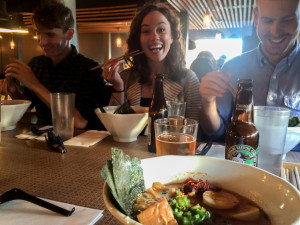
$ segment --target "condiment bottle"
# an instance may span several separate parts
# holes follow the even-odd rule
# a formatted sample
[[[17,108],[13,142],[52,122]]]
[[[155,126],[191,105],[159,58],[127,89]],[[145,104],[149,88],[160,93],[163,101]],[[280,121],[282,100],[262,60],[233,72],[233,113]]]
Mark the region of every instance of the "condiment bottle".
[[[165,118],[168,116],[166,103],[164,95],[164,90],[163,85],[164,75],[162,74],[157,74],[155,78],[155,81],[153,95],[151,103],[149,110],[148,127],[148,151],[154,153],[156,152],[155,134],[154,127],[154,122],[156,119]]]
[[[238,82],[238,93],[237,91],[235,106],[233,114],[233,118],[232,122],[229,126],[226,131],[225,150],[225,158],[229,160],[237,161],[243,163],[255,166],[257,166],[258,158],[258,150],[259,134],[253,122],[253,95],[252,93],[253,81],[249,79],[240,79]]]

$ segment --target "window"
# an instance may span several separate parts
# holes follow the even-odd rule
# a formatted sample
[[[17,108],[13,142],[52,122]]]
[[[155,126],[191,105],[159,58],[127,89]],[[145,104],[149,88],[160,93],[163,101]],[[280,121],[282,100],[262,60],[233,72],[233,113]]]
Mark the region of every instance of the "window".
[[[195,41],[197,47],[193,50],[189,50],[186,55],[186,64],[187,68],[190,68],[191,63],[195,60],[200,51],[210,51],[214,56],[216,60],[223,54],[225,54],[227,58],[226,61],[231,59],[242,54],[242,46],[243,42],[241,38],[240,39],[234,38],[236,39],[200,39]]]

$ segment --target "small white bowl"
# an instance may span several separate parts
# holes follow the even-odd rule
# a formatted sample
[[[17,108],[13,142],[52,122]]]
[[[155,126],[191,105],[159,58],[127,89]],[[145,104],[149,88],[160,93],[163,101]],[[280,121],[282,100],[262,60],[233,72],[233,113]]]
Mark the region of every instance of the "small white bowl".
[[[148,121],[148,107],[135,106],[131,106],[136,113],[137,114],[113,114],[118,107],[119,106],[107,106],[103,107],[107,113],[102,113],[99,108],[95,109],[95,112],[105,127],[110,133],[115,141],[122,142],[132,142],[137,140],[137,136],[142,132]]]
[[[205,156],[163,156],[151,158],[141,160],[144,174],[144,179],[146,188],[151,187],[153,182],[169,183],[178,181],[179,182],[190,176],[196,179],[201,178],[218,186],[239,194],[249,199],[255,203],[265,211],[269,217],[272,225],[295,224],[300,224],[299,204],[300,202],[300,192],[293,186],[284,180],[261,169],[248,165],[235,162],[229,160],[221,159]],[[139,223],[125,215],[118,209],[106,181],[103,190],[103,198],[107,208],[115,218],[123,224],[137,225]]]
[[[17,122],[21,119],[29,107],[31,103],[31,101],[27,100],[2,100],[1,103],[1,130],[3,131],[12,130],[16,128],[16,126]]]
[[[300,127],[288,127],[287,131],[285,144],[284,149],[284,154],[285,154],[294,148],[300,141]]]

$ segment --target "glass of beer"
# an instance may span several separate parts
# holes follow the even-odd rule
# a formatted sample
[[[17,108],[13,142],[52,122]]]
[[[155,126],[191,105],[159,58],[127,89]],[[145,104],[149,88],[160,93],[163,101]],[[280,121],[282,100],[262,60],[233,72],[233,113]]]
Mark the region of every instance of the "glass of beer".
[[[198,128],[198,122],[195,120],[187,118],[183,119],[183,124],[174,124],[168,117],[163,119],[157,119],[154,123],[156,143],[156,156],[169,155],[194,155],[195,153],[196,144]]]

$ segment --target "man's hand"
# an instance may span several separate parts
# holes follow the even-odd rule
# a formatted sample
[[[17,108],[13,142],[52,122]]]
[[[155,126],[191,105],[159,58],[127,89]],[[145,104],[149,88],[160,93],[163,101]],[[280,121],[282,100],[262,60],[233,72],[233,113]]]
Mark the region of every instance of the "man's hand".
[[[217,131],[220,128],[221,120],[218,113],[217,108],[216,97],[223,97],[226,92],[228,83],[229,83],[231,74],[227,74],[219,72],[209,72],[203,77],[201,81],[199,90],[200,92],[202,105],[201,110],[201,115],[200,120],[202,128],[208,133],[212,133]]]
[[[11,63],[10,63],[6,66],[5,75],[7,77],[13,77],[17,79],[19,81],[25,86],[29,89],[32,90],[38,85],[40,85],[40,83],[34,74],[29,66],[20,60],[16,59],[12,59]]]
[[[231,75],[227,73],[215,72],[209,72],[203,77],[201,81],[199,90],[202,97],[202,104],[215,102],[217,96],[218,97],[223,97],[227,89],[227,86],[230,80]]]
[[[16,90],[16,88],[14,84],[9,79],[5,78],[6,79],[0,80],[0,92],[1,94],[6,96],[9,95],[13,94]]]

